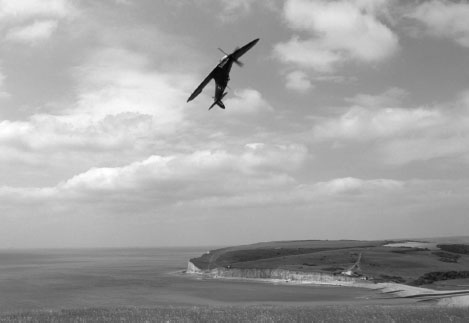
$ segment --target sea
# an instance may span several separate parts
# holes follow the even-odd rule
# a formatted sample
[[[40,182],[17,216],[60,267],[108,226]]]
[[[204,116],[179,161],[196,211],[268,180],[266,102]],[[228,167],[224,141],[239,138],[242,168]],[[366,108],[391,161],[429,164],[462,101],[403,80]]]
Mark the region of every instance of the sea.
[[[81,308],[151,307],[162,305],[186,306],[207,305],[291,304],[298,305],[361,302],[365,302],[374,297],[376,292],[364,289],[348,287],[276,284],[263,282],[240,280],[220,280],[185,274],[188,260],[206,252],[209,248],[181,248],[78,249],[0,250],[0,313],[7,313],[24,311],[74,309]]]

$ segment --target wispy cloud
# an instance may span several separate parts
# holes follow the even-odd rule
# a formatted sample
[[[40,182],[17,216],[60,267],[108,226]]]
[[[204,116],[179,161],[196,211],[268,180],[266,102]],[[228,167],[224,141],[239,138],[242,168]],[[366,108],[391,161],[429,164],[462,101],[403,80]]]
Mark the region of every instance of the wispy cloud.
[[[57,28],[60,20],[74,16],[77,12],[76,7],[68,0],[47,0],[43,1],[35,0],[20,0],[16,1],[0,0],[0,31],[4,30],[4,36],[5,40],[31,44],[38,42],[38,41],[48,39]]]
[[[308,77],[307,74],[302,71],[295,71],[288,73],[286,76],[286,87],[289,89],[296,91],[300,93],[304,93],[314,88],[314,87]]]
[[[54,20],[45,20],[43,21],[37,21],[31,24],[25,26],[17,27],[10,29],[5,36],[5,40],[33,44],[37,42],[37,41],[49,38],[58,26],[58,22]]]
[[[349,98],[344,99],[347,101],[363,107],[368,107],[372,108],[375,107],[382,108],[393,107],[397,107],[401,106],[403,100],[407,97],[409,93],[405,90],[397,87],[393,87],[378,95],[365,94],[361,93]]]
[[[289,27],[298,32],[306,32],[309,37],[301,40],[298,35],[294,35],[288,42],[280,43],[275,46],[274,53],[282,62],[293,64],[299,67],[310,68],[320,72],[327,73],[335,71],[340,65],[349,61],[368,62],[379,62],[393,55],[399,47],[397,35],[379,19],[380,13],[387,8],[388,1],[380,1],[376,3],[368,1],[336,1],[332,2],[326,1],[291,0],[285,3],[284,12],[285,19]]]
[[[226,104],[231,108],[226,112],[229,114],[255,114],[263,112],[272,112],[273,110],[272,106],[264,99],[259,91],[252,89],[242,89],[234,91],[234,96],[227,99]]]
[[[59,18],[68,16],[74,12],[75,8],[69,0],[18,0],[14,1],[4,0],[0,0],[0,15],[3,19],[16,21],[40,17],[55,17]]]
[[[276,10],[278,4],[273,0],[266,0],[261,2],[253,0],[220,0],[221,6],[221,10],[217,16],[222,22],[229,23],[233,22],[248,15],[252,12],[254,6],[258,5],[262,6],[262,10]],[[211,1],[207,6],[213,6],[215,2]]]
[[[0,38],[4,43],[11,42],[26,44],[36,44],[41,41],[49,39],[57,28],[60,20],[66,18],[71,17],[77,13],[76,9],[69,0],[20,0],[16,1],[0,0]],[[0,99],[8,97],[9,93],[5,92],[4,85],[5,76],[0,69]]]
[[[79,99],[77,108],[73,111],[73,115],[84,119],[99,120],[109,115],[116,115],[127,112],[155,116],[155,126],[161,131],[169,131],[177,126],[181,127],[183,116],[182,106],[186,95],[185,89],[190,81],[183,74],[171,73],[166,73],[149,68],[150,62],[146,55],[120,48],[104,48],[92,54],[83,65],[76,69],[76,77],[79,84]]]
[[[314,185],[315,190],[321,194],[328,194],[332,195],[341,194],[348,194],[357,195],[374,192],[381,190],[399,190],[403,188],[404,184],[403,182],[389,179],[379,179],[365,180],[357,178],[348,177],[346,178],[339,178],[331,180],[327,182],[321,182]]]
[[[424,26],[426,32],[432,35],[452,39],[462,46],[469,47],[469,4],[464,2],[457,2],[434,0],[420,3],[408,16],[421,22]]]
[[[407,108],[401,107],[391,108],[372,106],[365,107],[361,106],[353,106],[339,117],[323,120],[316,124],[313,131],[313,135],[316,140],[329,140],[342,142],[346,141],[350,143],[368,142],[375,143],[373,150],[379,154],[382,163],[401,165],[416,161],[425,161],[437,158],[451,158],[466,163],[469,155],[469,134],[467,130],[469,126],[469,107],[466,92],[456,102],[444,103],[432,108],[427,107]]]
[[[1,69],[0,70],[0,99],[1,99],[5,98],[9,96],[8,92],[5,90],[4,85],[5,75],[3,75]]]
[[[176,131],[181,131],[186,128],[184,106],[188,85],[192,79],[178,73],[165,73],[149,67],[150,62],[146,56],[132,51],[116,48],[104,48],[92,52],[80,66],[74,68],[74,76],[76,83],[75,100],[48,113],[35,113],[22,120],[0,120],[0,146],[3,152],[0,163],[8,167],[29,165],[30,171],[28,177],[31,182],[43,176],[45,170],[53,172],[59,168],[64,168],[68,174],[94,166],[124,163],[151,155],[156,148],[169,146],[178,149],[170,144],[178,141],[170,136]]]
[[[238,151],[208,150],[184,154],[162,156],[154,155],[143,160],[120,167],[93,168],[75,176],[52,187],[34,188],[12,188],[4,187],[0,192],[2,202],[32,198],[41,199],[46,203],[58,199],[64,200],[64,206],[73,207],[76,200],[89,204],[97,198],[108,208],[113,208],[114,200],[119,199],[131,207],[153,209],[169,205],[175,206],[196,200],[222,196],[226,197],[251,192],[267,192],[273,189],[285,189],[295,181],[286,173],[302,166],[308,154],[305,146],[256,143],[247,145]],[[130,192],[141,192],[136,195]]]
[[[222,0],[223,8],[223,12],[218,16],[224,21],[231,21],[248,14],[251,12],[252,5],[256,2],[252,0],[234,0],[236,1]]]
[[[386,108],[382,109],[370,108],[366,108],[357,106],[351,108],[339,117],[319,123],[314,127],[314,136],[318,139],[335,139],[365,141],[374,140],[380,138],[388,138],[396,136],[402,136],[420,129],[429,128],[442,122],[443,116],[439,111],[422,108],[413,109],[395,108]]]

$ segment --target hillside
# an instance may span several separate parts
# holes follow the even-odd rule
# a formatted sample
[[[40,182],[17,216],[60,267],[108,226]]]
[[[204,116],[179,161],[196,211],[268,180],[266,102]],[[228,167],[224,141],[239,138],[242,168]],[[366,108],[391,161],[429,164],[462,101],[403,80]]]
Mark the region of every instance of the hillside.
[[[270,242],[224,248],[211,251],[197,258],[193,258],[189,261],[203,271],[209,271],[215,268],[240,269],[279,269],[304,272],[327,273],[337,275],[362,277],[372,281],[379,282],[389,281],[438,289],[453,288],[469,288],[469,244],[464,243],[465,239],[426,239],[424,240],[408,240],[392,241],[388,240],[374,241],[340,240],[335,241],[323,240],[290,241]]]

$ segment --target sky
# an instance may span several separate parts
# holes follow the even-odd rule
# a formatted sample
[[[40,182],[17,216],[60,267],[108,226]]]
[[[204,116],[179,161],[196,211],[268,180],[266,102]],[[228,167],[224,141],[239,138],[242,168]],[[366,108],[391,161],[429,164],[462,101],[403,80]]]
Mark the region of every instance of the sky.
[[[157,0],[0,0],[0,248],[195,246],[231,245],[276,240],[325,239],[388,239],[467,235],[469,224],[469,3],[464,1],[322,0]],[[187,98],[223,56],[218,47],[228,52],[257,38],[261,41],[241,58],[245,67],[232,66],[225,111],[216,107],[208,112],[215,91],[212,81],[195,100],[187,103]]]

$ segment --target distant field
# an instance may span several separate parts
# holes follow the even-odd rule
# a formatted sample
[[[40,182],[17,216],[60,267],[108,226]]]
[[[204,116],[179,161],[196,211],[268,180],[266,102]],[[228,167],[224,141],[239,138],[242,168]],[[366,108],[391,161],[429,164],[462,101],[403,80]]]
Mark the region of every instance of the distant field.
[[[191,260],[198,268],[206,270],[218,267],[254,269],[271,269],[275,268],[307,272],[324,272],[338,274],[348,269],[361,257],[357,274],[361,275],[377,282],[391,281],[401,283],[415,285],[424,285],[431,288],[433,283],[443,281],[448,282],[454,279],[459,279],[457,284],[449,284],[454,289],[467,289],[467,283],[469,279],[469,244],[464,244],[459,237],[452,242],[450,239],[440,240],[428,240],[372,241],[340,240],[336,241],[318,240],[269,242],[218,249]],[[442,289],[444,284],[435,285],[435,288]]]
[[[0,315],[0,322],[384,322],[467,322],[469,315],[469,308],[448,308],[424,306],[315,306],[310,307],[302,306],[275,306],[259,305],[255,306],[207,306],[175,307],[171,306],[152,308],[119,308],[111,309],[97,308],[55,311],[51,312],[47,311],[25,312]]]

